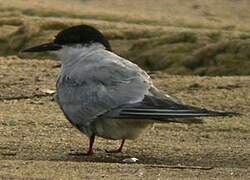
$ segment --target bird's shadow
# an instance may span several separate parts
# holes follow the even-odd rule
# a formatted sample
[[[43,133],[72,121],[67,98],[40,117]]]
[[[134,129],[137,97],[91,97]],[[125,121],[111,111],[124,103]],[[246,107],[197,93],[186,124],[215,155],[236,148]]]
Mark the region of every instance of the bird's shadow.
[[[216,153],[212,154],[207,154],[202,153],[198,154],[182,154],[184,155],[176,154],[170,154],[163,152],[160,154],[156,154],[152,153],[144,152],[139,153],[139,152],[126,151],[122,153],[113,154],[107,153],[99,149],[94,155],[88,156],[84,155],[83,153],[79,153],[79,151],[68,151],[61,153],[57,151],[50,151],[45,155],[39,155],[31,153],[33,152],[15,153],[2,155],[1,160],[21,160],[30,161],[28,160],[37,161],[53,161],[57,162],[61,161],[66,162],[81,162],[104,163],[120,163],[125,164],[124,159],[136,157],[138,161],[132,164],[154,165],[156,164],[159,165],[174,165],[172,166],[179,165],[192,166],[215,167],[240,168],[246,168],[250,166],[250,154],[246,154],[244,157],[240,155],[236,157],[237,156],[219,156]]]

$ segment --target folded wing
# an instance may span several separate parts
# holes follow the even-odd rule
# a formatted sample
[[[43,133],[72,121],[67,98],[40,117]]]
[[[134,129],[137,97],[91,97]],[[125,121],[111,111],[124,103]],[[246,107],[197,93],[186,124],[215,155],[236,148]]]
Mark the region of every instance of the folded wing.
[[[239,114],[234,112],[229,112],[215,111],[188,105],[182,103],[170,96],[161,94],[156,88],[152,87],[149,95],[145,95],[144,99],[140,102],[134,103],[122,108],[116,118],[135,119],[153,119],[165,122],[174,121],[179,121],[176,119],[198,120],[200,119],[192,119],[195,118],[207,117],[222,116],[231,116]]]

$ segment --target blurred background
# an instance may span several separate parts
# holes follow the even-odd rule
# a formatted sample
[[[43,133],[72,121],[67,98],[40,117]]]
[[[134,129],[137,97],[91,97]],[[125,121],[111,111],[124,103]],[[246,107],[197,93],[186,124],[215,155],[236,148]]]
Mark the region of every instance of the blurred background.
[[[48,54],[23,54],[19,53],[20,49],[51,40],[59,31],[72,25],[85,24],[93,25],[102,31],[111,42],[114,51],[124,57],[128,58],[145,69],[151,71],[163,71],[169,74],[192,75],[207,75],[211,76],[220,75],[250,75],[250,69],[250,1],[246,0],[211,0],[207,1],[201,0],[191,0],[187,1],[179,0],[142,0],[138,1],[130,0],[49,0],[50,1],[42,0],[0,0],[0,56],[10,56],[17,55],[21,58],[35,59],[45,59],[50,58]]]

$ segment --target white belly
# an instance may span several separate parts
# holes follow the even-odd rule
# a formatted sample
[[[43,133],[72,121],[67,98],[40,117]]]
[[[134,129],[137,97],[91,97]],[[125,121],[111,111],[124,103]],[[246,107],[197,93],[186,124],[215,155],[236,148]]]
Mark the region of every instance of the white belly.
[[[152,128],[153,124],[153,122],[146,122],[142,120],[135,120],[117,119],[100,119],[95,121],[92,127],[93,127],[93,131],[97,137],[98,136],[99,136],[104,138],[117,140],[120,139],[135,139],[142,133],[147,129]]]

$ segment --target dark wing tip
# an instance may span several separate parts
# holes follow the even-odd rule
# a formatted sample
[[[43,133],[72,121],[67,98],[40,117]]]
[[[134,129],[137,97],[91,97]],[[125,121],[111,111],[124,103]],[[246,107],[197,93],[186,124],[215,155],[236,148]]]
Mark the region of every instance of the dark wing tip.
[[[218,114],[218,116],[230,116],[228,117],[236,116],[240,116],[243,114],[236,112],[222,112],[224,111],[220,112],[218,111],[217,113],[216,111],[214,112]]]

